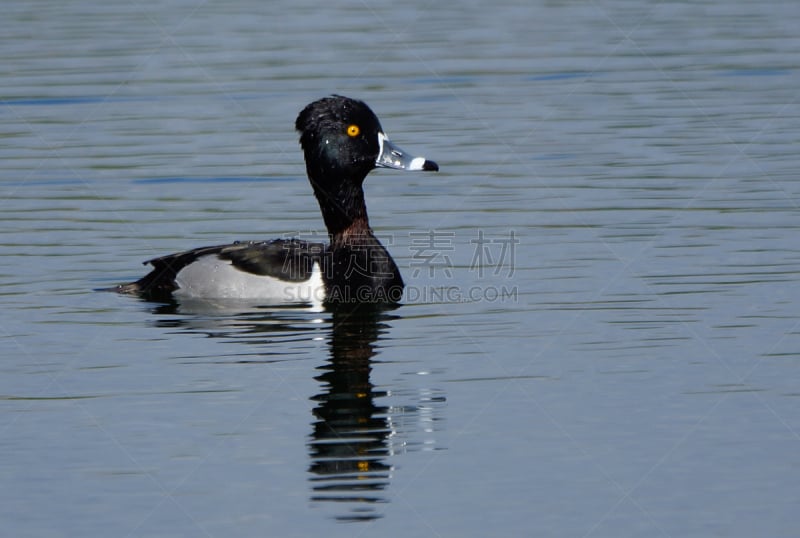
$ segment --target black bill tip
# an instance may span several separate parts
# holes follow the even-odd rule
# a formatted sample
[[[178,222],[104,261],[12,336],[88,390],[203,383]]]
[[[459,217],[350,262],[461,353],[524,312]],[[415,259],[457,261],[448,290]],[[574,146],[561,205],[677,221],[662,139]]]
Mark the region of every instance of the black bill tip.
[[[439,167],[437,163],[433,161],[429,160],[425,160],[422,166],[422,170],[425,171],[438,171]]]

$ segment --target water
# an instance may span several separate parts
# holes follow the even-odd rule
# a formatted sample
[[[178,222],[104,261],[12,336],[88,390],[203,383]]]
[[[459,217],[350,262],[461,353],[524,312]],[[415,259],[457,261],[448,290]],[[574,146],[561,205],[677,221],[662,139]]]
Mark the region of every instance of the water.
[[[798,374],[800,355],[800,259],[797,166],[798,130],[797,7],[793,2],[672,3],[668,2],[512,3],[347,2],[325,7],[306,2],[51,2],[5,2],[2,23],[0,294],[0,521],[6,535],[29,536],[796,536],[800,530]],[[375,171],[366,182],[370,216],[410,283],[405,305],[386,312],[332,312],[206,304],[159,305],[92,290],[142,276],[142,260],[186,248],[229,241],[321,233],[321,219],[306,180],[292,121],[305,103],[333,92],[366,99],[398,145],[440,162],[438,175]]]

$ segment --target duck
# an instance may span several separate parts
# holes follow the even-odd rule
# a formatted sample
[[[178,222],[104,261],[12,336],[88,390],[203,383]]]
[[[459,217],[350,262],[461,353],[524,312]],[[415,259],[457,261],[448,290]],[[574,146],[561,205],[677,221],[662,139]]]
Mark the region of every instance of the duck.
[[[295,122],[310,184],[319,206],[328,237],[329,243],[284,238],[261,241],[236,241],[230,244],[201,247],[146,260],[153,269],[140,279],[111,288],[122,294],[135,295],[151,300],[199,299],[204,300],[235,299],[257,300],[272,304],[310,303],[316,305],[332,303],[399,303],[403,294],[404,282],[396,263],[370,227],[362,184],[375,167],[409,171],[439,171],[437,162],[408,153],[390,141],[375,113],[363,101],[339,95],[332,95],[314,101],[303,108]]]

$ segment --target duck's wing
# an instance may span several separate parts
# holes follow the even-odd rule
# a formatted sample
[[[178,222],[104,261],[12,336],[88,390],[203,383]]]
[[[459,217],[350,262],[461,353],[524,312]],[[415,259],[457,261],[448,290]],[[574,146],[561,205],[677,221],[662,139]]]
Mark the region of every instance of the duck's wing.
[[[269,277],[287,282],[302,282],[310,279],[315,262],[322,266],[321,260],[326,246],[321,243],[311,243],[295,239],[277,239],[272,241],[256,242],[237,242],[230,244],[197,248],[156,258],[143,262],[153,266],[151,272],[135,282],[121,285],[114,289],[120,293],[141,295],[150,298],[167,297],[179,288],[176,279],[180,272],[199,260],[212,257],[229,262],[232,266],[241,271],[252,275]]]

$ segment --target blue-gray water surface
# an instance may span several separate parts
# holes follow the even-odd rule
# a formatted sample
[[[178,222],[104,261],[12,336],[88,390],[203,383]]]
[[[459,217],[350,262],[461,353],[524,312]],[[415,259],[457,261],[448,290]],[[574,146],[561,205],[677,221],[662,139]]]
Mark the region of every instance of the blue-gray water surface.
[[[800,142],[798,5],[788,0],[709,2],[429,2],[347,1],[336,3],[190,0],[121,2],[8,0],[0,18],[0,521],[4,537],[119,536],[554,536],[796,536],[800,534],[800,184],[797,177]],[[144,275],[143,260],[184,249],[239,240],[325,235],[292,124],[304,104],[333,92],[366,100],[398,145],[440,162],[438,175],[376,170],[365,183],[371,223],[398,262],[408,286],[402,306],[383,312],[338,312],[248,304],[193,303],[159,304],[96,290]]]

